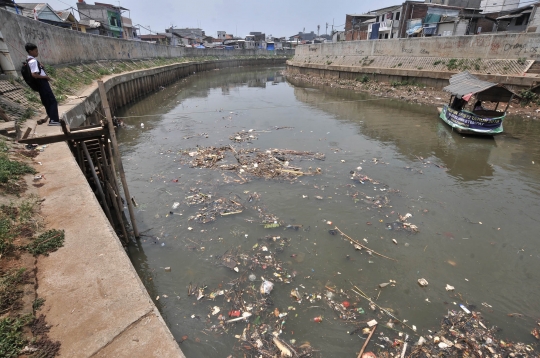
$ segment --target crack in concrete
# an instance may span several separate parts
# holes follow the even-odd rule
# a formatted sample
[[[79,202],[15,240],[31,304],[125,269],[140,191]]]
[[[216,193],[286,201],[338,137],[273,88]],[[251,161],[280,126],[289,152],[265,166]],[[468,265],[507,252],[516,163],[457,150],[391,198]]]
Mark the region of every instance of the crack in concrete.
[[[146,313],[131,323],[106,343],[106,344],[99,348],[93,353],[89,356],[89,358],[94,357],[97,355],[104,349],[111,344],[119,337],[132,328],[144,319],[154,313],[154,309],[150,308]]]

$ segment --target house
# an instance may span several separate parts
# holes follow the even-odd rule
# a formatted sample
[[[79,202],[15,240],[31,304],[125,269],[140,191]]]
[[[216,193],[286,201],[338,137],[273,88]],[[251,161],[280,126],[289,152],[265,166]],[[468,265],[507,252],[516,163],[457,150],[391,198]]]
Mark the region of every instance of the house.
[[[335,31],[332,36],[332,42],[337,42],[346,41],[346,32],[344,31]],[[366,31],[366,35],[367,37],[367,33]]]
[[[164,30],[169,33],[174,33],[181,36],[182,38],[190,40],[189,41],[190,46],[194,43],[202,43],[205,36],[205,32],[202,29],[198,28],[175,28],[171,27],[171,28]]]
[[[123,31],[123,38],[129,40],[137,40],[139,39],[139,35],[138,33],[139,29],[138,27],[134,27],[132,23],[132,19],[124,16],[121,16],[121,20]]]
[[[476,34],[479,29],[477,25],[478,21],[483,18],[486,22],[490,20],[481,14],[481,10],[475,7],[467,8],[456,6],[452,6],[429,3],[421,3],[417,1],[405,1],[402,5],[403,12],[399,25],[399,37],[402,38],[424,36],[459,36],[463,35]]]
[[[398,37],[399,29],[399,20],[401,19],[402,11],[402,5],[393,6],[384,8],[370,12],[371,15],[375,15],[375,21],[368,25],[367,35],[368,39],[389,39]]]
[[[247,49],[253,49],[257,48],[256,45],[255,36],[253,35],[246,35],[244,41],[244,48]]]
[[[170,45],[171,43],[172,34],[163,33],[161,33],[156,34],[140,35],[140,39],[141,41],[153,43],[165,45]]]
[[[72,24],[71,25],[71,29],[76,31],[85,32],[86,32],[86,26],[81,25],[80,26],[78,21],[75,17],[71,11],[71,9],[68,9],[64,10],[56,11],[56,14],[66,23]]]
[[[225,40],[226,31],[217,31],[217,39],[221,40],[221,41]]]
[[[255,48],[264,49],[266,49],[266,37],[265,33],[259,32],[250,32],[250,36],[251,34],[255,43]]]
[[[536,3],[518,8],[503,15],[497,18],[498,24],[498,31],[503,31],[512,33],[521,32],[540,32],[540,10],[539,12],[540,2],[536,2]]]
[[[87,24],[89,25],[86,32],[104,36],[120,38],[124,38],[124,30],[122,26],[122,12],[130,10],[119,6],[95,2],[94,5],[87,4],[82,0],[77,1],[77,8],[79,13],[80,23]],[[100,25],[96,26],[97,22]]]
[[[346,14],[345,28],[344,35],[344,41],[368,40],[368,30],[369,24],[374,23],[376,16],[373,14]],[[339,39],[335,39],[334,42],[340,41]]]
[[[317,36],[318,35],[314,33],[314,31],[309,32],[311,33],[301,32],[297,34],[289,37],[289,40],[294,42],[298,42],[298,41],[303,44],[306,43],[313,43],[313,42]]]
[[[14,12],[26,17],[34,19],[48,24],[65,28],[71,28],[72,25],[63,21],[61,17],[53,10],[51,6],[46,3],[17,3],[15,7],[5,7],[9,11]]]

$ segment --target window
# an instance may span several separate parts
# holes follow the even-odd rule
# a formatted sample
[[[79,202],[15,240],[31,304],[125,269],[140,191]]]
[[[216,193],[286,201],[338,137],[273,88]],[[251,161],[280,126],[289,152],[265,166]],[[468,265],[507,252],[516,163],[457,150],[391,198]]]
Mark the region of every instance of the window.
[[[375,20],[376,23],[379,22],[379,16],[377,16]]]
[[[396,12],[398,13],[395,13],[395,20],[399,20],[400,18],[400,12]]]
[[[516,19],[515,25],[518,26],[522,25],[527,23],[529,18],[529,14],[524,14],[524,15]]]
[[[113,26],[117,26],[117,19],[115,17],[111,17],[110,20],[110,25]]]

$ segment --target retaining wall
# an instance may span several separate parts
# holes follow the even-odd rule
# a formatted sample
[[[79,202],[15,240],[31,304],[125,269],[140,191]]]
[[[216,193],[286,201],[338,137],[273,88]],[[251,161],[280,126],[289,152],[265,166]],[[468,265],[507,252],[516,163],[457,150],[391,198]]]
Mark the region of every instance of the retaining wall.
[[[290,71],[316,76],[349,79],[356,79],[366,76],[372,79],[384,82],[397,82],[410,81],[441,89],[448,84],[448,79],[454,74],[466,70],[485,80],[498,83],[503,83],[516,90],[531,87],[540,82],[539,74],[527,72],[540,54],[540,34],[532,33],[522,33],[520,34],[497,34],[470,36],[419,38],[361,41],[352,41],[306,45],[297,47],[295,55],[288,63]]]
[[[383,56],[398,57],[402,56],[417,57],[430,57],[484,59],[509,59],[524,58],[534,60],[540,57],[540,33],[514,33],[510,34],[491,34],[471,36],[430,37],[360,41],[349,41],[334,43],[327,43],[298,46],[295,55],[305,55],[314,54],[336,56],[345,56],[349,55],[360,56]]]
[[[194,73],[224,68],[260,65],[285,65],[286,57],[277,56],[273,58],[254,58],[217,60],[183,63],[164,66],[156,68],[130,72],[114,76],[104,81],[110,108],[114,116],[115,110],[156,90],[161,86],[165,86],[171,83]],[[85,124],[98,123],[102,115],[100,95],[97,88],[92,88],[84,93],[85,99],[73,103],[70,109],[65,112],[65,118],[71,127],[76,127]]]
[[[44,64],[55,65],[100,60],[135,59],[162,57],[166,58],[196,56],[216,56],[220,57],[257,56],[273,54],[284,55],[294,55],[294,50],[269,51],[260,49],[242,50],[197,49],[193,48],[176,47],[154,44],[141,41],[133,41],[83,33],[50,25],[0,9],[0,29],[6,42],[14,64],[16,68],[20,69],[22,61],[26,60],[26,53],[24,49],[25,43],[30,42],[35,43],[39,48],[39,58]]]

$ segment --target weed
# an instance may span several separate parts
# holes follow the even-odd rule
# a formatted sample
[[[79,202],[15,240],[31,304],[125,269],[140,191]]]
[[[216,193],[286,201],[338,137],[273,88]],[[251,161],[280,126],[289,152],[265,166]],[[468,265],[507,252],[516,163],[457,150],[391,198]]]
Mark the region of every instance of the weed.
[[[458,60],[456,59],[450,59],[447,64],[447,66],[448,70],[452,70],[457,69],[458,65]]]
[[[38,311],[43,305],[45,301],[45,299],[41,298],[36,298],[33,303],[32,305],[33,309],[34,312]]]
[[[15,161],[10,160],[6,153],[0,153],[0,187],[5,186],[8,184],[15,182],[24,174],[35,174],[36,172],[34,169],[26,164]]]
[[[110,74],[109,70],[105,68],[99,68],[98,71],[99,75],[103,76],[108,75]]]
[[[31,102],[39,103],[40,101],[39,97],[36,94],[36,92],[25,88],[25,96],[28,101]]]
[[[63,246],[65,235],[64,230],[57,230],[53,229],[46,232],[40,235],[30,244],[26,246],[27,250],[34,255],[39,255],[41,254],[47,256],[50,252],[54,252],[59,248]]]
[[[22,269],[12,270],[7,272],[7,273],[0,277],[0,311],[5,311],[11,308],[15,308],[17,302],[22,295],[23,291],[20,286],[28,281],[29,274],[24,268],[20,268]]]
[[[328,60],[326,63],[328,64],[326,65],[331,65],[332,63],[333,62]]]
[[[520,65],[525,65],[527,60],[526,58],[518,58],[517,63]]]
[[[22,328],[31,321],[31,316],[26,316],[19,318],[4,318],[0,320],[0,356],[8,358],[14,357],[18,357],[20,350],[26,345],[26,340],[24,337]]]
[[[355,79],[358,81],[362,83],[367,83],[371,80],[370,79],[367,75],[363,75],[362,77]]]
[[[52,77],[56,76],[57,70],[56,72],[56,68],[55,68],[50,65],[44,65],[45,72],[50,76]]]
[[[422,67],[417,67],[418,70],[422,70],[424,68]]]
[[[533,101],[537,99],[537,94],[529,90],[523,90],[521,91],[520,92],[521,100],[520,102],[522,106],[525,106],[529,104]]]
[[[12,221],[8,217],[2,216],[4,217],[0,217],[0,257],[14,250],[13,240],[14,238]]]
[[[397,66],[400,67],[402,66],[402,63],[398,63]]]
[[[407,81],[392,81],[391,84],[392,87],[409,86],[420,86],[420,85],[414,82],[405,80]]]
[[[21,117],[21,121],[24,121],[32,117],[35,113],[34,109],[30,107],[26,107],[26,108],[23,113]]]

